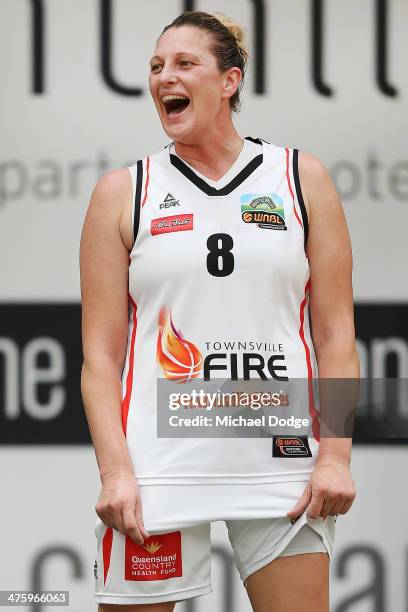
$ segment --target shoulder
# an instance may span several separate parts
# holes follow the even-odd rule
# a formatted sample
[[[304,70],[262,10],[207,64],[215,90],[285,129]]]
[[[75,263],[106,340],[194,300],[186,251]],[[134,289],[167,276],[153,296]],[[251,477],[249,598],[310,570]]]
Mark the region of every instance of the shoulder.
[[[336,191],[330,175],[327,169],[320,159],[313,155],[304,151],[299,151],[298,161],[299,169],[299,178],[301,185],[302,193],[309,219],[310,219],[313,213],[313,209],[317,208],[324,199],[328,192],[331,192],[331,196]]]
[[[328,171],[323,163],[315,156],[302,152],[299,156],[299,172],[302,189],[303,198],[308,207],[309,223],[309,235],[307,243],[307,255],[315,261],[321,257],[329,258],[332,253],[332,262],[336,259],[349,258],[351,250],[350,240],[344,208],[340,196]]]
[[[132,198],[132,180],[128,167],[122,168],[110,171],[101,176],[94,187],[85,217],[83,232],[95,239],[103,235],[105,240],[109,237],[116,241],[117,233],[126,246],[129,241],[129,237],[126,241],[123,238],[122,226],[124,217],[131,219],[130,215]]]
[[[106,218],[106,221],[110,221],[120,219],[132,200],[132,193],[133,189],[131,175],[128,168],[124,167],[110,171],[100,177],[95,186],[91,198],[90,207],[97,211]]]
[[[102,206],[107,204],[107,202],[111,202],[111,206],[117,206],[122,197],[127,195],[132,186],[131,181],[131,177],[128,167],[117,169],[108,172],[101,176],[93,189],[92,198],[97,200]]]

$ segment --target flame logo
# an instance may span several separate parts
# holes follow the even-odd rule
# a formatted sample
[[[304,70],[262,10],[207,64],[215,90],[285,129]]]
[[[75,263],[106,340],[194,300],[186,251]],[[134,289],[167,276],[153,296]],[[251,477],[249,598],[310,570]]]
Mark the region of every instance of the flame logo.
[[[152,542],[142,547],[151,554],[153,554],[157,552],[162,546],[162,544],[160,544],[157,542]]]
[[[182,333],[175,328],[168,306],[163,306],[159,315],[159,330],[157,344],[157,361],[161,366],[166,378],[175,382],[185,383],[199,376],[203,361],[201,353],[193,343],[183,338]]]

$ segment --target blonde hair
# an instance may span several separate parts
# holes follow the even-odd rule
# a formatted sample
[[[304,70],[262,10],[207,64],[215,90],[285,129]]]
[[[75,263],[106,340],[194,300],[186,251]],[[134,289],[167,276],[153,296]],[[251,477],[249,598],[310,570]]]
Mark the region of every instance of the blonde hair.
[[[243,59],[246,64],[249,59],[249,51],[247,41],[246,33],[244,29],[236,22],[229,17],[222,13],[216,12],[218,13],[214,13],[214,17],[224,25],[235,39]]]
[[[196,27],[209,33],[213,39],[212,51],[217,61],[219,70],[223,72],[233,67],[238,67],[241,72],[242,78],[236,91],[230,99],[230,107],[232,111],[238,112],[241,106],[240,95],[242,89],[249,56],[245,32],[241,26],[225,15],[221,13],[211,14],[200,11],[187,11],[180,15],[171,23],[163,29],[162,34],[171,28],[177,28],[186,25]]]

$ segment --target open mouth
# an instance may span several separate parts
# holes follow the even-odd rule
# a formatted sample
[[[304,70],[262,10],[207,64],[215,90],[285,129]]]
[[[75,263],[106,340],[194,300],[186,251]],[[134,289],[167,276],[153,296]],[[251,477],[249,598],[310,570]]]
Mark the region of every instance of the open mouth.
[[[185,96],[172,96],[165,96],[161,99],[166,112],[167,116],[172,117],[181,114],[190,104],[190,99]]]

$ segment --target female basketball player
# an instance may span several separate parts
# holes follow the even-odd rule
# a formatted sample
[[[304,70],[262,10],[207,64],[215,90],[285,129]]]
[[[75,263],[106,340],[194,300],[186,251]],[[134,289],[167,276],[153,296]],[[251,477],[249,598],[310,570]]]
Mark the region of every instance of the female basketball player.
[[[157,434],[162,383],[168,381],[181,393],[193,379],[217,378],[217,370],[227,379],[300,377],[310,382],[314,378],[359,378],[359,363],[355,345],[351,275],[352,261],[350,242],[341,202],[327,171],[314,156],[254,138],[241,138],[234,126],[231,113],[237,110],[248,57],[242,28],[223,17],[189,11],[165,28],[158,41],[150,63],[150,91],[164,130],[172,142],[161,151],[125,168],[105,174],[95,187],[83,227],[80,251],[84,358],[81,388],[102,482],[97,511],[96,599],[101,612],[120,606],[126,610],[172,611],[176,602],[211,592],[209,527],[212,520],[225,520],[235,560],[255,612],[329,611],[329,564],[334,536],[335,516],[347,513],[356,495],[350,471],[350,439],[319,438],[313,394],[306,408],[313,434],[299,437],[293,430],[280,436],[257,438],[170,437]]]

